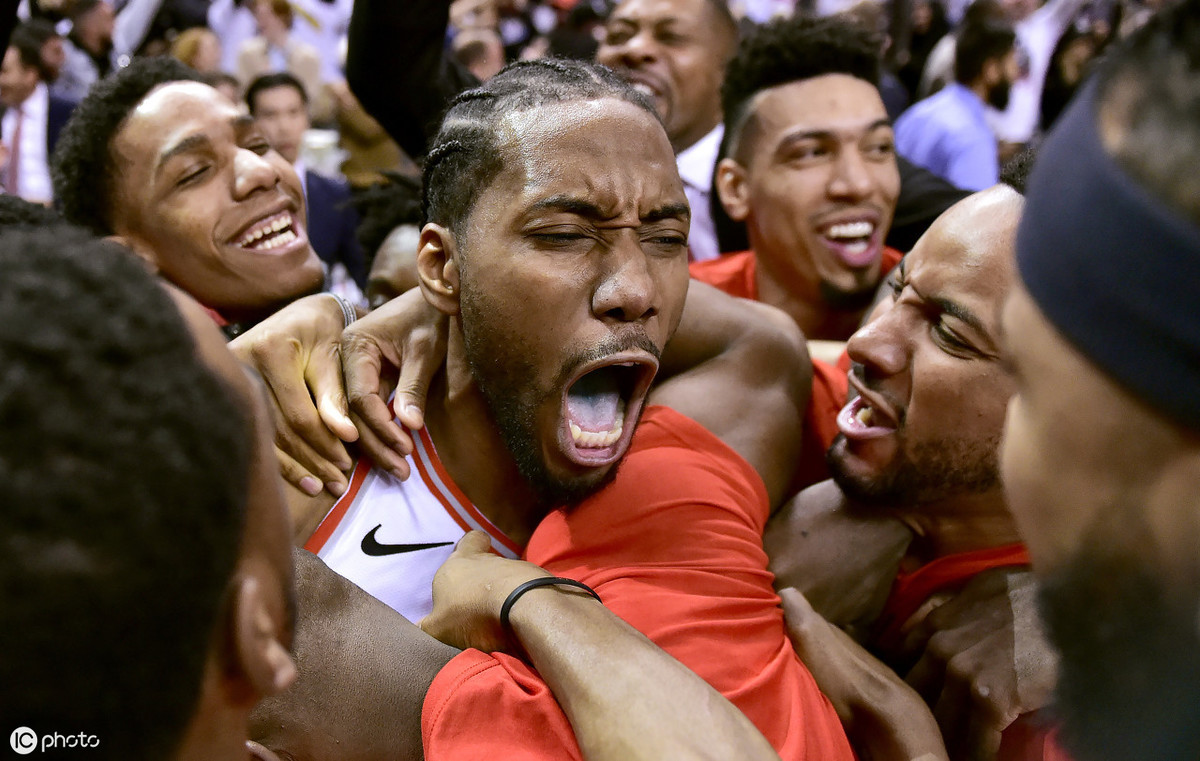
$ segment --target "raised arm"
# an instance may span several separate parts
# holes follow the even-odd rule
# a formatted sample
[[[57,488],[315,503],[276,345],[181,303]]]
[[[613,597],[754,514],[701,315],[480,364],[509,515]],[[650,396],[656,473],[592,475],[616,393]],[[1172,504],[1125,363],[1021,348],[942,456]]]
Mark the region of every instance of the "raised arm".
[[[355,0],[348,35],[347,82],[367,112],[373,116],[408,155],[415,158],[424,155],[428,139],[433,133],[444,109],[455,94],[478,84],[478,80],[445,52],[445,40],[451,0]]]
[[[701,423],[752,464],[764,480],[773,506],[783,502],[800,454],[803,418],[811,390],[812,370],[803,335],[788,317],[770,306],[729,296],[693,279],[680,326],[668,346],[650,402],[665,405]]]
[[[510,609],[511,635],[552,691],[569,720],[583,756],[591,761],[653,759],[778,759],[773,749],[745,716],[704,681],[596,601],[571,587],[543,586],[525,593]],[[548,575],[543,569],[528,563],[501,558],[491,553],[487,535],[474,531],[464,538],[434,580],[434,611],[419,624],[425,630],[450,645],[496,651],[509,643],[509,632],[500,628],[499,611],[510,592],[525,581]]]

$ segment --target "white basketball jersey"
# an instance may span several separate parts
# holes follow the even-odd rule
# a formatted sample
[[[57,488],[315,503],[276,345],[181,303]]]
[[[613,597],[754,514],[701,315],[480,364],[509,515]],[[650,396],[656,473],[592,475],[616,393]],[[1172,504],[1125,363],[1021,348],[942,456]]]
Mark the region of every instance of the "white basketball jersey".
[[[490,534],[493,549],[504,557],[518,558],[523,550],[482,515],[450,479],[439,460],[428,433],[423,429],[418,432],[408,431],[414,442],[414,451],[407,459],[412,475],[403,482],[364,459],[356,466],[347,491],[340,497],[304,546],[333,569],[415,623],[432,610],[432,581],[435,573],[452,552],[455,544],[468,530],[479,529]]]

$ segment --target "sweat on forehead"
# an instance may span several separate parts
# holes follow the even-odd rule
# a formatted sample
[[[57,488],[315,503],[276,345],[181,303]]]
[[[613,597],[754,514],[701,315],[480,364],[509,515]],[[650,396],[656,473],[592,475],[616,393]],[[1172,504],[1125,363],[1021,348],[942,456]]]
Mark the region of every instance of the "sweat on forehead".
[[[202,81],[198,73],[176,60],[168,57],[136,58],[128,67],[94,84],[63,129],[51,162],[51,171],[55,195],[67,220],[102,235],[113,234],[111,217],[112,179],[118,172],[110,149],[115,137],[128,117],[151,91],[163,84],[179,81]]]
[[[583,62],[559,60],[539,60],[513,63],[480,87],[463,93],[453,100],[424,162],[423,179],[423,222],[436,222],[460,233],[480,190],[490,185],[502,167],[500,129],[510,115],[546,106],[589,100],[616,99],[632,103],[659,120],[651,102],[605,67]]]

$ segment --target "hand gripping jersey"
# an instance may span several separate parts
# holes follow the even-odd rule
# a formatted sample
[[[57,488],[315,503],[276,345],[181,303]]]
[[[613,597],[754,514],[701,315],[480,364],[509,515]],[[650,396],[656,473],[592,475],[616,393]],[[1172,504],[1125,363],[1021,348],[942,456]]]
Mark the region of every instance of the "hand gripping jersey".
[[[523,549],[500,531],[478,511],[451,480],[439,460],[427,430],[410,431],[415,449],[407,459],[412,476],[403,482],[364,459],[357,464],[348,488],[304,545],[334,570],[415,623],[432,610],[431,583],[437,570],[449,556],[458,540],[469,530],[480,529],[490,534],[494,551],[506,557],[518,558]]]

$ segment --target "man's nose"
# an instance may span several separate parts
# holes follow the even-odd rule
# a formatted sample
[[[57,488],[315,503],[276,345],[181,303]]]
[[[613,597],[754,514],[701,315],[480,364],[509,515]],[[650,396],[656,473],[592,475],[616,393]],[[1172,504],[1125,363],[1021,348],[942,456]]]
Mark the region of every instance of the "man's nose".
[[[642,249],[640,241],[634,231],[624,231],[615,243],[604,255],[605,271],[593,293],[593,313],[601,319],[622,322],[644,321],[657,314],[658,310],[655,300],[656,286],[651,274],[647,255]]]
[[[279,170],[267,157],[245,148],[238,150],[234,161],[235,179],[235,197],[242,198],[249,196],[258,190],[274,188],[281,180]]]

